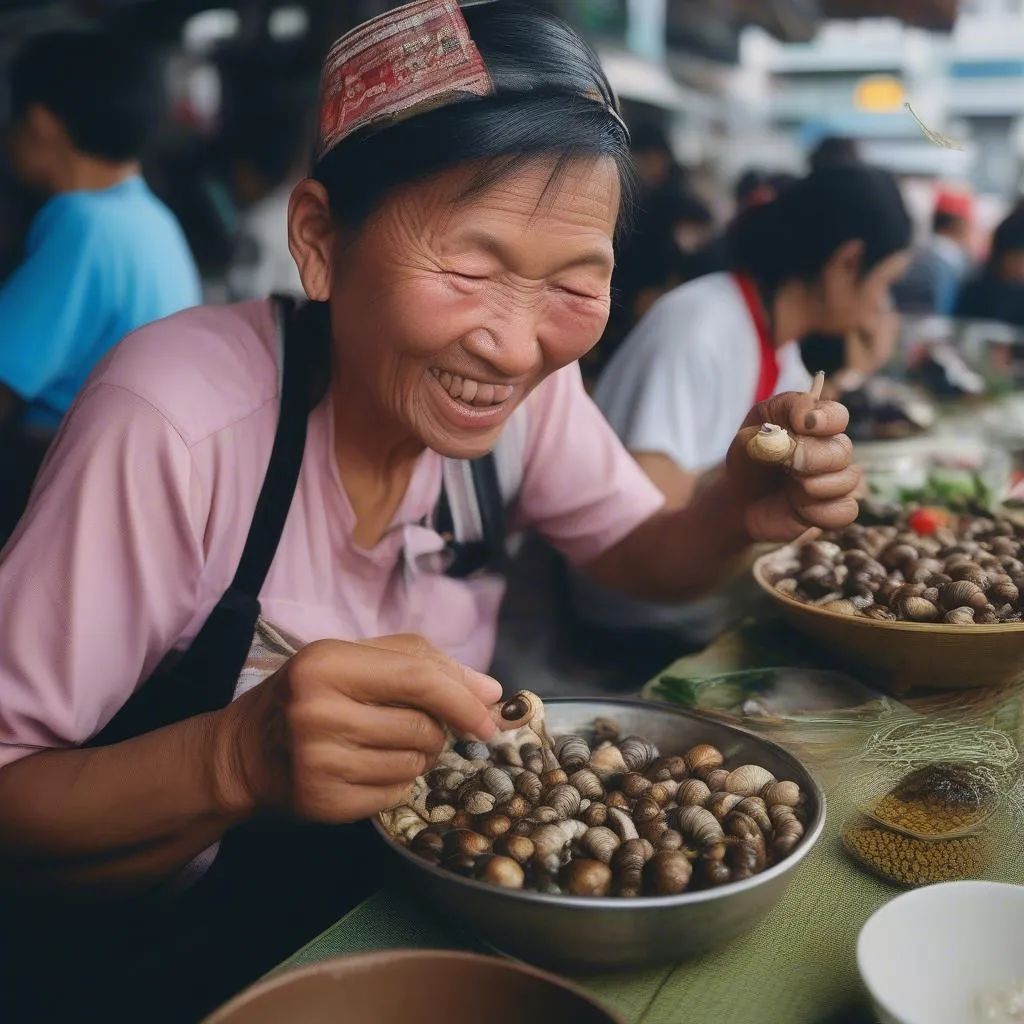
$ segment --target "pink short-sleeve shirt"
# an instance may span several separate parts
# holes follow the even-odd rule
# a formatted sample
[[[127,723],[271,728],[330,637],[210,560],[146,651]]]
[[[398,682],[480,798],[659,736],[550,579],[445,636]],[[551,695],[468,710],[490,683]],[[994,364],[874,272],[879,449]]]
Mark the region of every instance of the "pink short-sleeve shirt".
[[[40,749],[76,745],[98,732],[171,650],[187,648],[234,575],[267,465],[278,418],[278,330],[269,301],[192,309],[145,327],[127,338],[96,371],[69,414],[41,474],[28,513],[0,559],[0,766]],[[355,517],[337,473],[329,398],[312,412],[301,473],[280,545],[260,597],[265,618],[307,641],[325,638],[357,639],[404,632],[417,632],[462,662],[485,670],[491,658],[503,583],[490,575],[462,581],[412,563],[408,553],[431,541],[421,525],[440,499],[441,458],[429,450],[420,457],[404,500],[384,538],[370,550],[352,541]],[[587,396],[575,363],[548,377],[527,399],[523,478],[513,525],[538,529],[574,563],[584,564],[612,546],[662,506],[661,495],[640,471]]]

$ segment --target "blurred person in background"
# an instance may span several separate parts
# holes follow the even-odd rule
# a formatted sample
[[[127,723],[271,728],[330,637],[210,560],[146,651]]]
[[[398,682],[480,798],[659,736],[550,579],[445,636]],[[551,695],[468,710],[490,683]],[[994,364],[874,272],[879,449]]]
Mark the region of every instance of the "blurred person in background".
[[[229,296],[232,301],[262,298],[273,293],[302,295],[301,279],[288,247],[287,224],[289,200],[293,188],[303,176],[310,146],[308,120],[305,112],[285,109],[275,114],[262,113],[233,122],[225,141],[233,196],[240,210],[235,233],[233,255],[226,273]]]
[[[932,221],[932,233],[916,253],[907,274],[892,290],[898,310],[905,313],[952,315],[962,286],[971,269],[970,251],[974,227],[973,204],[970,195],[944,190],[937,195]]]
[[[954,314],[957,318],[998,321],[1024,328],[1024,209],[1016,209],[999,225],[994,233],[988,259],[980,271],[963,288],[956,303]]]
[[[9,161],[19,181],[45,198],[29,229],[23,260],[0,288],[0,423],[6,428],[0,456],[5,462],[0,537],[6,536],[23,508],[28,489],[46,447],[91,369],[114,344],[137,327],[201,302],[200,285],[194,262],[176,219],[150,191],[140,173],[140,156],[165,110],[160,65],[134,43],[105,33],[60,31],[37,36],[17,55],[10,69],[11,124],[9,134]]]
[[[862,328],[869,338],[886,336],[878,329],[889,311],[891,285],[906,271],[913,226],[895,181],[882,171],[862,166],[817,171],[786,189],[776,199],[749,208],[735,220],[729,231],[730,272],[711,275],[677,288],[658,301],[622,345],[597,382],[593,400],[672,508],[684,507],[721,469],[733,432],[750,405],[785,391],[806,391],[812,379],[803,362],[797,341],[814,330],[844,336]],[[705,644],[726,625],[727,603],[719,596],[679,609],[628,600],[575,576],[573,582],[577,612],[610,642],[629,646],[621,635],[611,639],[614,628],[668,628],[695,645]],[[856,349],[858,372],[870,373],[889,360],[892,350]],[[826,383],[827,394],[840,390],[834,380]]]
[[[826,136],[814,147],[809,156],[807,163],[811,172],[824,169],[857,166],[863,162],[859,147],[855,139],[844,136]]]

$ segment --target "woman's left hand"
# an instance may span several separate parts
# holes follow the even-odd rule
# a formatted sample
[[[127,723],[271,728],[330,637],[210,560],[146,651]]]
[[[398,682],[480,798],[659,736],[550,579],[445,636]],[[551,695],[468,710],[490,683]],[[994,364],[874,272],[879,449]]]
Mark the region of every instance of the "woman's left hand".
[[[850,524],[858,514],[856,495],[860,492],[861,472],[852,462],[852,443],[845,433],[849,417],[846,408],[837,402],[816,400],[808,393],[782,393],[753,408],[726,455],[725,484],[735,498],[744,529],[752,540],[760,542],[786,542],[796,539],[809,528],[838,529]],[[766,467],[753,460],[747,450],[748,442],[766,422],[784,427],[797,444],[787,467]]]

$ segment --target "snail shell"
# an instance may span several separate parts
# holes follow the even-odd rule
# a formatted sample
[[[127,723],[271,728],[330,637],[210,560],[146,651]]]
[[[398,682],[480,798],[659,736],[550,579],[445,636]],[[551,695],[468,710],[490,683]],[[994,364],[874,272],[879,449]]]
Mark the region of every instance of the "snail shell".
[[[619,738],[620,732],[620,728],[618,722],[611,718],[607,717],[599,717],[594,720],[594,744],[600,744],[606,742],[614,743]]]
[[[980,611],[976,612],[975,619],[975,623],[983,625],[993,625],[999,623],[999,618],[991,608],[987,608]]]
[[[951,625],[975,625],[975,609],[968,607],[953,608],[945,614],[943,618],[943,623]]]
[[[723,768],[716,768],[709,771],[704,771],[698,775],[703,779],[711,791],[713,793],[724,789],[726,780],[730,774],[728,770]]]
[[[709,771],[721,767],[724,762],[724,758],[721,752],[715,747],[709,744],[700,744],[691,748],[686,752],[685,759],[686,765],[691,772],[695,773],[703,771]]]
[[[410,841],[427,828],[429,824],[413,808],[406,806],[400,806],[381,813],[382,823],[391,835],[401,840]]]
[[[640,839],[632,839],[624,842],[615,852],[612,861],[615,883],[615,894],[620,897],[632,897],[639,896],[642,888],[642,872],[647,859],[646,847]]]
[[[430,809],[428,813],[428,820],[432,824],[451,822],[455,818],[456,812],[455,807],[449,804],[440,804]]]
[[[481,834],[493,840],[502,835],[510,831],[512,827],[512,820],[508,815],[500,813],[492,813],[483,817],[480,821],[478,827]]]
[[[487,760],[490,756],[490,750],[486,743],[473,740],[461,740],[456,743],[456,751],[466,760],[471,762],[475,760]]]
[[[629,772],[643,772],[659,755],[657,747],[651,742],[641,737],[631,736],[621,741],[618,748],[626,765]]]
[[[543,870],[551,874],[556,874],[562,863],[564,853],[568,844],[568,838],[565,832],[556,824],[541,824],[533,833],[531,837],[535,850],[533,860]]]
[[[485,814],[493,810],[496,802],[492,794],[483,790],[475,790],[465,794],[461,801],[461,809],[473,815]]]
[[[614,790],[607,794],[605,800],[606,805],[609,809],[614,808],[624,809],[628,810],[631,805],[630,799],[620,791]]]
[[[798,806],[801,800],[801,793],[797,783],[790,781],[782,781],[769,784],[762,788],[760,797],[769,808],[774,805],[782,805],[792,807]]]
[[[472,877],[477,863],[478,857],[467,854],[447,854],[442,858],[441,863],[446,870],[464,877]]]
[[[610,892],[613,880],[612,870],[606,863],[592,859],[578,859],[570,862],[563,868],[559,879],[563,890],[573,895],[589,897],[604,897]]]
[[[780,860],[792,852],[804,834],[803,825],[794,817],[790,819],[786,819],[779,824],[769,845],[769,851],[774,861]]]
[[[425,808],[428,812],[437,806],[448,805],[454,805],[459,799],[456,793],[449,790],[432,790],[426,794],[424,804]]]
[[[886,548],[882,553],[879,559],[882,565],[888,569],[900,569],[918,560],[918,552],[916,548],[907,543],[895,543]]]
[[[682,834],[676,830],[667,827],[660,835],[658,843],[658,849],[665,850],[678,850],[682,848],[684,844],[684,840]]]
[[[589,799],[599,799],[603,794],[603,786],[601,781],[595,773],[589,768],[583,768],[573,773],[569,779],[569,783],[580,793],[581,797]]]
[[[769,816],[772,822],[773,828],[777,830],[785,823],[792,821],[798,821],[796,811],[791,807],[783,805],[774,805],[769,807]]]
[[[520,748],[513,743],[506,742],[495,745],[493,749],[493,755],[496,762],[503,765],[513,767],[523,767]]]
[[[590,767],[600,778],[604,779],[624,773],[630,770],[625,761],[619,747],[611,744],[601,748],[591,754]]]
[[[737,809],[730,812],[722,822],[722,827],[726,834],[741,840],[750,842],[754,844],[760,843],[763,848],[765,839],[763,831],[755,819]],[[771,826],[769,821],[769,831]]]
[[[776,781],[773,775],[761,766],[750,764],[741,766],[729,773],[724,786],[725,790],[743,796],[752,796],[758,794],[764,787],[772,782]]]
[[[544,763],[540,745],[529,743],[524,743],[519,750],[524,768],[538,776],[544,771]]]
[[[559,738],[555,743],[555,754],[563,769],[568,773],[576,772],[587,765],[591,757],[591,752],[589,746],[581,737],[574,735],[566,735]]]
[[[568,784],[568,776],[566,772],[560,768],[556,768],[544,772],[540,777],[542,785],[542,793],[546,793],[557,786]]]
[[[707,887],[716,887],[727,883],[732,880],[732,873],[722,858],[704,858],[698,864],[699,875]]]
[[[457,828],[443,835],[443,849],[447,855],[463,855],[477,857],[491,850],[491,841],[481,834],[471,830]]]
[[[648,791],[652,785],[651,781],[643,775],[636,772],[629,772],[619,780],[619,788],[627,797],[634,798],[640,797]]]
[[[837,614],[848,615],[856,615],[858,610],[855,604],[850,599],[838,599],[826,603],[820,606],[822,610]]]
[[[534,856],[535,848],[533,841],[528,837],[511,834],[506,834],[495,839],[493,846],[495,852],[500,855],[510,857],[521,864],[525,864]]]
[[[547,805],[540,805],[532,810],[532,814],[535,820],[544,824],[555,823],[561,820],[562,817],[555,808]]]
[[[657,895],[675,895],[683,892],[689,884],[692,874],[692,867],[686,856],[678,851],[661,851],[655,853],[643,868],[643,879],[646,890]]]
[[[510,799],[514,792],[514,786],[511,777],[499,767],[487,767],[481,774],[481,781],[484,788],[490,794],[499,802],[504,802]]]
[[[680,805],[704,806],[711,796],[711,791],[707,784],[697,778],[692,778],[682,781],[676,793],[676,800]]]
[[[1016,605],[1020,598],[1020,590],[1011,582],[997,582],[990,587],[988,593],[988,599],[997,607],[1005,604]]]
[[[729,848],[727,856],[727,861],[731,868],[730,880],[736,882],[751,877],[764,869],[766,862],[766,853],[763,842],[759,845],[753,842],[742,840]]]
[[[823,564],[829,566],[842,555],[842,550],[839,545],[829,541],[818,540],[806,543],[799,548],[799,560],[801,565],[806,568],[814,564]]]
[[[686,777],[687,771],[687,766],[684,758],[679,756],[670,756],[656,758],[647,770],[646,777],[653,782],[679,781]]]
[[[531,770],[526,769],[515,779],[514,790],[533,804],[539,801],[543,788],[540,777]]]
[[[496,855],[483,858],[476,864],[475,875],[479,880],[505,888],[514,889],[522,889],[525,882],[525,874],[523,869],[517,861],[510,857]]]
[[[891,622],[896,621],[897,617],[895,613],[889,609],[881,605],[877,604],[865,610],[865,616],[876,621]]]
[[[699,807],[686,806],[678,808],[677,817],[677,827],[684,837],[690,839],[701,851],[706,853],[708,849],[724,842],[725,835],[721,824],[711,812]]]
[[[543,722],[544,718],[544,709],[542,700],[533,692],[526,690],[520,690],[500,706],[500,713],[499,728],[506,730],[511,730],[536,721]]]
[[[741,813],[754,821],[764,835],[768,835],[772,830],[772,824],[769,817],[766,803],[759,797],[747,797],[737,804],[733,813]]]
[[[520,794],[514,794],[507,802],[495,808],[508,815],[511,818],[515,819],[524,817],[529,814],[533,806],[529,800],[524,796]]]
[[[639,799],[633,809],[633,820],[637,825],[665,819],[661,808],[655,800],[645,796]]]
[[[678,799],[678,794],[682,784],[678,783],[673,780],[665,780],[667,781],[654,783],[651,787],[647,794],[662,807],[666,806],[674,799]]]
[[[911,622],[935,622],[939,617],[939,610],[935,604],[922,597],[905,596],[896,599],[894,607],[898,617]]]
[[[974,583],[966,580],[956,580],[939,589],[939,605],[943,610],[948,611],[963,607],[978,609],[984,608],[988,603],[984,591]]]
[[[640,838],[651,843],[653,849],[660,847],[661,836],[669,830],[665,819],[663,815],[662,817],[637,824],[637,830]]]
[[[720,820],[726,816],[736,805],[742,801],[743,797],[735,794],[724,791],[718,791],[711,794],[704,805],[716,818]]]
[[[599,827],[604,825],[608,817],[608,808],[603,802],[592,802],[591,804],[582,815],[582,820],[590,827]]]
[[[417,834],[410,843],[410,850],[425,859],[436,861],[440,856],[443,850],[443,837],[426,830]]]
[[[620,808],[608,808],[608,822],[623,842],[639,838],[636,826],[628,813]]]
[[[581,799],[579,791],[567,783],[563,783],[555,786],[547,792],[545,799],[547,806],[554,808],[560,819],[572,818],[579,812]]]
[[[589,829],[581,841],[581,847],[588,856],[604,863],[610,863],[613,855],[622,842],[614,831],[606,827],[595,827]]]
[[[774,466],[782,466],[790,462],[796,449],[796,442],[783,427],[766,422],[749,441],[746,450],[751,459],[763,465]]]

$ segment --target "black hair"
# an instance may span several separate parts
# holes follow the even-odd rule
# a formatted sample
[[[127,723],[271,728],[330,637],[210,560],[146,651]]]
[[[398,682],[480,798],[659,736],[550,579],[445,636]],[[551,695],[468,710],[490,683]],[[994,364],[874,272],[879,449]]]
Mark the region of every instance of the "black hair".
[[[1024,209],[1014,209],[998,226],[993,234],[988,264],[993,265],[997,260],[1008,253],[1024,250]]]
[[[710,207],[696,194],[688,189],[677,189],[673,188],[665,191],[656,201],[653,210],[662,226],[668,228],[681,223],[707,225],[713,224],[714,218]]]
[[[949,212],[940,210],[934,213],[932,220],[932,227],[933,233],[941,233],[955,230],[966,222],[965,218]]]
[[[41,105],[59,120],[76,148],[85,154],[114,162],[123,162],[141,157],[154,129],[158,127],[166,108],[161,68],[154,55],[143,48],[140,42],[101,31],[61,31],[44,33],[31,38],[15,58],[9,72],[11,116],[16,121],[22,118],[33,104]]]
[[[367,129],[341,141],[315,166],[313,176],[326,187],[334,217],[356,229],[396,189],[426,179],[461,164],[479,162],[483,169],[469,190],[469,195],[495,184],[531,157],[546,155],[557,157],[553,178],[561,174],[567,162],[576,157],[609,157],[617,164],[622,190],[620,225],[628,221],[636,196],[636,177],[630,154],[628,133],[613,113],[614,95],[595,53],[573,29],[556,17],[521,3],[502,1],[466,8],[463,12],[471,34],[494,83],[494,94],[449,104],[376,130]]]
[[[836,168],[814,172],[781,191],[774,200],[752,208],[739,215],[730,227],[728,241],[731,268],[749,274],[768,295],[774,294],[784,282],[793,280],[814,281],[835,252],[845,243],[858,239],[865,245],[860,269],[864,274],[891,255],[911,246],[912,223],[895,180],[883,170],[865,166]]]
[[[746,201],[760,189],[770,184],[770,178],[765,170],[758,168],[750,168],[742,173],[735,183],[733,193],[736,203],[741,206],[745,205]]]
[[[648,117],[641,117],[631,123],[631,148],[634,153],[649,152],[658,152],[671,156],[672,152],[667,135],[661,124]]]
[[[827,136],[820,141],[809,156],[809,165],[811,172],[831,168],[856,166],[862,163],[858,145],[854,139],[842,136]]]

